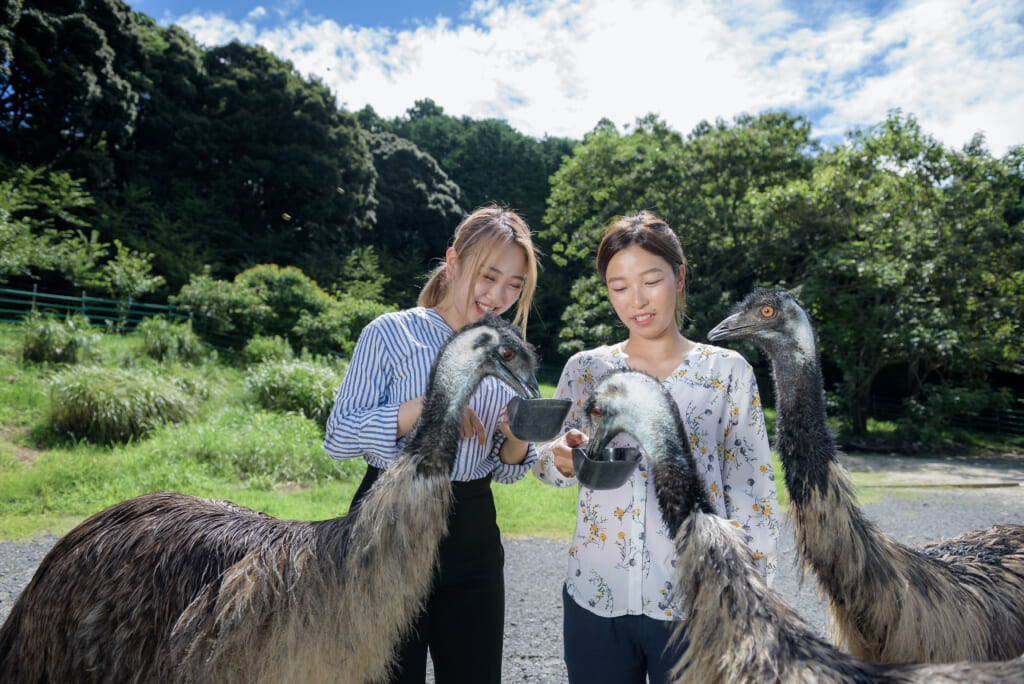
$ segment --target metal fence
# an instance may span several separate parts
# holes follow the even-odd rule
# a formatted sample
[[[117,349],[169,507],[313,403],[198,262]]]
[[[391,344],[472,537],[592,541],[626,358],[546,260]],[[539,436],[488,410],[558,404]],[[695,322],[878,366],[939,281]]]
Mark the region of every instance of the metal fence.
[[[220,331],[213,321],[204,316],[185,311],[170,304],[157,304],[134,301],[130,297],[126,300],[117,300],[90,296],[83,291],[80,295],[73,296],[40,292],[34,286],[32,290],[23,290],[0,288],[0,324],[20,324],[26,317],[34,312],[40,315],[63,319],[78,314],[88,318],[91,325],[120,333],[132,332],[142,320],[159,315],[170,320],[183,321],[192,321],[193,329],[212,346],[222,349],[230,348],[237,340],[233,335]]]
[[[972,431],[1001,434],[1024,435],[1024,410],[1011,408],[996,410],[984,410],[975,415],[956,415],[949,418],[952,426]],[[896,421],[903,417],[905,410],[902,399],[890,397],[872,396],[869,412],[872,418],[889,421]]]

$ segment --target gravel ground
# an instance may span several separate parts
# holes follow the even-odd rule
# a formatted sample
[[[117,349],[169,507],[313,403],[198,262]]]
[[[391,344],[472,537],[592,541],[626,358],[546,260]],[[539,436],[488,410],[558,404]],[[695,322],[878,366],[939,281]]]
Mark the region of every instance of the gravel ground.
[[[567,681],[562,657],[561,590],[567,544],[543,539],[505,539],[507,584],[505,657],[502,679],[506,682],[559,683]],[[904,543],[920,543],[998,523],[1024,522],[1024,488],[1018,487],[977,489],[950,489],[880,490],[886,498],[863,506],[866,515],[885,531]],[[788,517],[784,516],[780,550],[782,557],[774,588],[815,630],[824,636],[825,625],[824,606],[817,597],[812,579],[800,584],[794,563],[792,530]],[[31,577],[37,564],[57,539],[51,536],[24,543],[0,543],[0,620],[5,619],[15,598]]]

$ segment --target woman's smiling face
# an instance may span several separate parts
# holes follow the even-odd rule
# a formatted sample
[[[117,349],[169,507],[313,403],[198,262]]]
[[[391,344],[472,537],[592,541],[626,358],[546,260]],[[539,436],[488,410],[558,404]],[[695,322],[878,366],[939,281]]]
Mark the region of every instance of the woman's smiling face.
[[[634,244],[622,250],[610,259],[605,275],[609,299],[621,321],[627,326],[630,336],[637,335],[647,338],[659,337],[668,331],[678,332],[676,317],[677,295],[682,291],[684,283],[684,271],[675,269],[668,261]]]
[[[484,264],[476,274],[468,273],[467,264],[456,260],[453,248],[449,250],[448,261],[453,282],[450,312],[454,320],[449,322],[455,329],[478,320],[488,312],[499,314],[506,312],[519,298],[526,280],[527,260],[522,248],[513,242],[504,245],[494,259]]]

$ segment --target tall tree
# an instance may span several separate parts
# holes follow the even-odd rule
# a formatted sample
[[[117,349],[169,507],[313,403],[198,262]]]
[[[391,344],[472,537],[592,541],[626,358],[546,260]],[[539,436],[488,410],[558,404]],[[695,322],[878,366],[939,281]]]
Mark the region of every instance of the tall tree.
[[[25,0],[20,3],[5,3],[0,34],[6,59],[0,73],[0,156],[20,162],[69,170],[76,176],[85,176],[91,188],[109,181],[111,171],[106,161],[109,150],[124,144],[133,132],[136,118],[138,97],[133,75],[140,54],[133,12],[122,0],[63,0],[57,3],[40,0]]]
[[[390,133],[366,133],[378,178],[375,188],[376,208],[376,225],[369,235],[369,240],[383,260],[382,265],[390,279],[383,292],[383,300],[405,307],[413,305],[432,261],[442,257],[455,227],[466,212],[460,188],[444,172],[430,155],[422,151],[413,143]]]
[[[813,178],[770,191],[752,202],[765,224],[786,233],[789,226],[805,225],[797,234],[814,235],[817,242],[801,278],[802,294],[818,317],[823,351],[842,375],[837,393],[853,430],[864,431],[870,397],[880,372],[895,365],[905,369],[909,394],[921,394],[923,382],[968,386],[984,383],[991,369],[1010,363],[1020,354],[1019,332],[1024,296],[1019,275],[1024,269],[1022,225],[1008,225],[1005,214],[1014,201],[1011,168],[990,156],[977,140],[960,152],[949,150],[921,130],[916,120],[897,111],[877,126],[851,132],[845,141],[818,159]]]

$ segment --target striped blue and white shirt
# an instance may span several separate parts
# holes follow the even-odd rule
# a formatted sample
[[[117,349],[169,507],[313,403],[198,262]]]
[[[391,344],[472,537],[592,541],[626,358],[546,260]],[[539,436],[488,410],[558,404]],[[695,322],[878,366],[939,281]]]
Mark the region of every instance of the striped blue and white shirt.
[[[431,366],[439,350],[454,332],[437,311],[419,306],[409,309],[381,315],[365,327],[361,333],[326,426],[325,450],[332,459],[346,459],[361,456],[371,465],[385,470],[403,449],[405,438],[396,439],[399,404],[426,394]],[[475,436],[460,440],[451,478],[455,481],[470,481],[491,475],[494,481],[509,484],[522,479],[536,459],[536,451],[531,443],[523,465],[510,465],[500,462],[498,453],[506,438],[497,427],[500,412],[514,395],[512,390],[496,378],[486,377],[468,404],[479,416],[489,437],[482,447]]]

